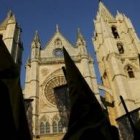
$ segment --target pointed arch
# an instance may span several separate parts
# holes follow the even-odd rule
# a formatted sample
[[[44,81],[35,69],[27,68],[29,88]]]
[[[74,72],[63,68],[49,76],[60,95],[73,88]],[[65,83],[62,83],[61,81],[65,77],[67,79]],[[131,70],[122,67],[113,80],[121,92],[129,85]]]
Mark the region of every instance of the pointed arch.
[[[134,67],[133,66],[129,64],[130,65],[126,65],[125,68],[125,70],[127,74],[128,77],[131,78],[135,78]]]
[[[63,121],[59,120],[58,125],[58,132],[63,132],[63,127],[62,122]]]
[[[112,33],[115,39],[119,38],[119,34],[118,33],[117,28],[114,24],[113,26],[111,26]]]
[[[47,122],[45,121],[49,122],[49,116],[47,115],[42,115],[40,118],[40,122]]]
[[[55,121],[54,120],[52,124],[53,132],[53,133],[57,133],[58,131],[58,123]]]
[[[133,67],[134,71],[140,70],[139,69],[139,68],[135,63],[128,59],[126,59],[123,64],[125,70],[127,69],[125,68],[129,65]]]
[[[129,78],[135,78],[134,72],[132,67],[130,66],[128,66],[127,69],[127,71]]]
[[[117,42],[117,46],[119,54],[124,54],[124,50],[123,43],[121,42]]]
[[[49,134],[50,132],[50,123],[47,121],[45,124],[45,130],[46,134]]]
[[[46,121],[46,117],[44,115],[40,118],[40,122],[45,122]]]
[[[44,122],[41,122],[40,125],[40,134],[45,134],[45,126]]]
[[[55,39],[54,44],[56,47],[62,47],[62,42],[60,38],[59,37]]]
[[[56,116],[55,114],[52,120],[54,121],[58,121],[57,122],[61,119],[60,118],[57,113]]]

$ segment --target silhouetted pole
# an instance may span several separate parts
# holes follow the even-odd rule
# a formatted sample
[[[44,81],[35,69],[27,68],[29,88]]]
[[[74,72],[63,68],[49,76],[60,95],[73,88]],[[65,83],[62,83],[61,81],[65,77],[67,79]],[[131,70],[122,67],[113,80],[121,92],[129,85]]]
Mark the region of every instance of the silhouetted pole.
[[[129,112],[126,105],[122,96],[120,96],[121,101],[126,112],[126,116],[127,116],[130,123],[130,125],[132,129],[134,137],[134,140],[140,140],[140,132],[139,132],[137,128],[136,130],[136,128],[131,117],[131,113],[130,115],[131,112]]]

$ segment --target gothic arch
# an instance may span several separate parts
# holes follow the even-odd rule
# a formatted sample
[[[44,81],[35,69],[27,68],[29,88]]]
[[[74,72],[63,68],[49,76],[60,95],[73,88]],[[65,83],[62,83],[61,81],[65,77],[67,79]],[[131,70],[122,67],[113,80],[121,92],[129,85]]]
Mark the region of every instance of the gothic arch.
[[[48,121],[49,123],[49,117],[45,115],[44,115],[40,117],[40,122],[44,122]]]
[[[44,115],[40,118],[40,122],[45,122],[46,121],[46,117]]]
[[[125,72],[126,72],[128,77],[131,78],[135,78],[135,70],[133,66],[131,65],[126,65],[124,68]]]
[[[51,127],[50,123],[51,124],[49,120],[49,117],[44,115],[39,119],[40,133],[41,134],[51,133],[50,132],[50,125]]]
[[[127,73],[127,67],[130,66],[133,70],[134,73],[138,71],[139,71],[139,67],[134,63],[129,60],[126,60],[123,66],[124,66],[124,72]],[[128,74],[127,75],[128,77]]]
[[[57,114],[55,114],[52,119],[52,121],[54,121],[58,122],[60,119],[59,115]]]
[[[139,68],[139,67],[130,61],[129,60],[126,60],[125,64],[124,62],[124,71],[128,65],[129,66],[133,67],[134,70],[138,70]]]
[[[40,134],[45,134],[45,123],[44,122],[40,122]]]
[[[112,25],[111,28],[113,36],[115,39],[119,38],[119,34],[116,26],[114,25]]]
[[[60,38],[56,38],[54,42],[54,45],[57,47],[62,47],[62,40]]]
[[[57,114],[53,117],[52,121],[52,125],[53,133],[62,133],[64,128],[66,127],[63,122],[62,118]]]
[[[124,54],[124,47],[123,43],[119,41],[118,43],[117,41],[117,47],[119,54]]]

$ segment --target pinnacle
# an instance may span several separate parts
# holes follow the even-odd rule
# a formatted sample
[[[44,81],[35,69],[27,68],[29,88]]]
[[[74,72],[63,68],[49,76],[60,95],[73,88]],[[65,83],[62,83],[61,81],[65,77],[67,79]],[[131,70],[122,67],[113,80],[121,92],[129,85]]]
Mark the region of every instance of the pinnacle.
[[[40,42],[39,35],[38,36],[38,31],[36,29],[35,33],[33,41],[34,39],[35,43],[36,41],[39,42]]]

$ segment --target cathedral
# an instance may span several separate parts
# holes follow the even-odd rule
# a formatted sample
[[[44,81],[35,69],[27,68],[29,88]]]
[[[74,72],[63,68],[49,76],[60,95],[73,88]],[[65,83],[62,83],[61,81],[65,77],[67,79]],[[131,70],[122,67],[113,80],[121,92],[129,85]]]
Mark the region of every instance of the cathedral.
[[[104,106],[107,110],[111,124],[119,128],[121,137],[123,138],[121,131],[126,131],[122,133],[128,133],[129,131],[124,124],[125,119],[124,118],[126,112],[120,97],[123,97],[125,103],[130,113],[131,111],[136,122],[138,121],[138,109],[140,106],[140,93],[139,95],[140,87],[140,60],[139,56],[140,52],[140,41],[130,20],[130,19],[121,13],[117,12],[116,16],[113,16],[105,5],[100,0],[99,4],[97,14],[94,20],[94,28],[92,40],[94,49],[96,53],[99,71],[101,76],[102,85],[99,85],[97,81],[97,76],[95,72],[93,58],[89,55],[85,39],[79,28],[77,31],[77,39],[74,45],[68,41],[61,32],[57,24],[54,34],[46,45],[45,47],[41,46],[39,35],[37,31],[35,33],[31,45],[31,52],[25,66],[26,70],[25,85],[23,92],[25,99],[33,99],[31,107],[31,113],[32,117],[30,121],[30,124],[32,128],[33,139],[48,140],[61,140],[67,131],[69,107],[68,91],[65,76],[62,67],[66,65],[64,63],[63,50],[62,52],[63,47],[67,50],[73,60],[100,103],[103,104],[100,95],[100,90],[104,90],[104,97],[105,101]],[[23,47],[20,38],[21,29],[17,23],[14,15],[10,11],[6,18],[0,25],[0,32],[7,47],[13,58],[20,68]]]
[[[88,53],[87,50],[86,42],[84,38],[79,29],[78,28],[77,35],[77,40],[74,46],[65,38],[59,30],[59,26],[56,26],[56,30],[53,36],[45,47],[45,48],[41,49],[40,41],[39,36],[37,31],[35,34],[33,40],[31,44],[31,56],[26,65],[26,77],[24,93],[26,98],[30,98],[34,99],[33,104],[33,110],[32,114],[33,124],[33,133],[37,136],[44,138],[52,140],[53,139],[61,139],[63,135],[67,129],[67,120],[68,122],[67,113],[67,108],[69,101],[67,98],[67,89],[65,77],[62,68],[64,65],[64,61],[62,49],[64,46],[70,54],[72,58],[87,82],[98,98],[99,98],[99,89],[98,89],[96,77],[93,66],[93,61],[91,57]]]

